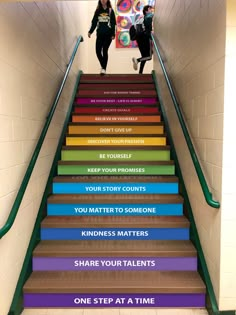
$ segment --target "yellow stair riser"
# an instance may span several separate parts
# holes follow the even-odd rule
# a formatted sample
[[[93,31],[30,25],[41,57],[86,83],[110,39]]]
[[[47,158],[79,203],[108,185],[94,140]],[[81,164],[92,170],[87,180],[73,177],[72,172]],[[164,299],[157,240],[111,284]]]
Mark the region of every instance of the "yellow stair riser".
[[[69,134],[161,134],[165,131],[164,130],[163,126],[119,126],[109,125],[107,126],[69,126]]]
[[[69,146],[77,146],[81,145],[88,146],[94,145],[95,146],[104,146],[109,145],[116,146],[122,145],[133,146],[137,145],[142,146],[152,145],[150,146],[161,145],[166,145],[166,137],[122,137],[124,138],[116,137],[93,137],[95,138],[87,137],[66,137],[66,145]]]

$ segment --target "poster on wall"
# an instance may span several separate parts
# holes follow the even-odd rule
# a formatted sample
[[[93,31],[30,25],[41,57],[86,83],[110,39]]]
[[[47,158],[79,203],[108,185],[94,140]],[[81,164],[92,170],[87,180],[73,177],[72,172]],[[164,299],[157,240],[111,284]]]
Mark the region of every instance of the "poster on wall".
[[[116,48],[132,48],[137,47],[136,41],[131,41],[130,38],[129,33],[129,29],[130,27],[139,16],[143,14],[142,11],[144,6],[147,5],[155,6],[155,0],[116,0],[115,8],[116,14],[117,29],[116,36]]]

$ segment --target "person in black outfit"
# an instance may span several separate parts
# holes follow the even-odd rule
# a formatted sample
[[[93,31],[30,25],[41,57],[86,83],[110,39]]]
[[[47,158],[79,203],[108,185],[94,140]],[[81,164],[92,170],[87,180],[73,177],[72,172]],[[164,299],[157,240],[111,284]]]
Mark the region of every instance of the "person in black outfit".
[[[108,50],[110,45],[112,41],[115,37],[115,32],[116,20],[114,11],[112,8],[110,0],[99,0],[92,20],[90,29],[88,33],[89,39],[97,26],[96,52],[96,54],[101,66],[101,70],[100,74],[105,76],[107,67],[108,57]]]
[[[141,53],[141,57],[136,59],[137,58],[132,58],[133,66],[134,70],[138,70],[138,63],[140,63],[139,73],[142,74],[143,72],[146,61],[151,60],[152,58],[152,43],[151,34],[152,30],[153,10],[152,6],[148,5],[147,5],[143,7],[144,23],[144,31],[138,34],[136,39],[140,53]]]

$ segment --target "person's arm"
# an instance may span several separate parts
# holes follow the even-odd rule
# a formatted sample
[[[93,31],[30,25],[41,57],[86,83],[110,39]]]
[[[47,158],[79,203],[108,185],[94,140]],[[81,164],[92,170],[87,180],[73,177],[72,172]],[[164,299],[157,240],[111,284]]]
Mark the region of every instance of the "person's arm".
[[[145,17],[144,21],[145,29],[145,33],[149,36],[151,36],[152,28],[152,26],[153,14],[147,14],[149,15]]]
[[[110,22],[112,34],[112,38],[114,39],[115,38],[116,24],[116,19],[115,14],[113,8],[111,11],[110,18]]]
[[[93,17],[91,24],[90,30],[88,32],[88,36],[89,38],[94,31],[97,25],[98,21],[98,11],[96,10]]]

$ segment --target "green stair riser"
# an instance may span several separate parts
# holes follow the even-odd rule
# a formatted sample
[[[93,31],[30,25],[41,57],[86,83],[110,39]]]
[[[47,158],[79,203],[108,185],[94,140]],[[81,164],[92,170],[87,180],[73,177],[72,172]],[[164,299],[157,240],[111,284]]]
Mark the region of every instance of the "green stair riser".
[[[122,151],[116,150],[86,150],[62,150],[62,160],[65,161],[127,161],[166,161],[170,160],[170,151],[168,150],[145,151],[141,150],[126,150]]]
[[[152,166],[154,165],[146,166],[139,165],[131,166],[116,166],[102,165],[104,166],[96,165],[85,166],[71,165],[58,165],[58,175],[175,175],[175,169],[174,165],[162,165]]]

